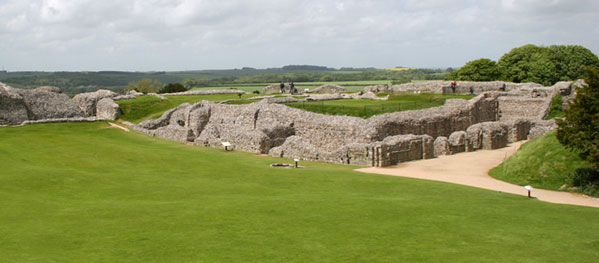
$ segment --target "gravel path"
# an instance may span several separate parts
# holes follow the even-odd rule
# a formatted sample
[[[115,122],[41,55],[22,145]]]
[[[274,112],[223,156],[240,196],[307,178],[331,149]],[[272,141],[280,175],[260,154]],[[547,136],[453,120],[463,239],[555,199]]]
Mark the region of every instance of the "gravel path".
[[[527,195],[527,191],[521,186],[510,184],[493,178],[488,175],[488,171],[502,163],[508,157],[515,153],[523,142],[518,142],[503,148],[494,150],[481,150],[473,152],[461,153],[455,155],[443,156],[436,158],[403,163],[397,166],[382,168],[370,168],[356,169],[361,172],[390,175],[446,182],[465,185],[525,196]],[[551,203],[566,204],[595,207],[599,207],[599,198],[594,198],[583,195],[571,193],[538,189],[534,189],[532,193],[532,197]]]

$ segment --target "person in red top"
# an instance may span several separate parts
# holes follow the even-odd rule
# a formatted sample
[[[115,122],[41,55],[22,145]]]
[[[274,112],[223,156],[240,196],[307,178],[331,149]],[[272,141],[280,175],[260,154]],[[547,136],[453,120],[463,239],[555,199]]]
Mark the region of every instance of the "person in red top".
[[[452,81],[451,84],[452,93],[455,93],[457,84],[456,81]]]

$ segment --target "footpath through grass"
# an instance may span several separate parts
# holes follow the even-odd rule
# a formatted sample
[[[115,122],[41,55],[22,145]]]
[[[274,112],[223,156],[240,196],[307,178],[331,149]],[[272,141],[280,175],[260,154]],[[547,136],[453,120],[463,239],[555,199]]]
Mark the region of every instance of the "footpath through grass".
[[[577,169],[582,168],[591,168],[590,164],[584,160],[576,153],[571,151],[560,144],[556,137],[556,131],[530,141],[522,145],[521,149],[499,166],[493,169],[488,173],[494,178],[518,185],[530,185],[536,188],[555,190],[566,190],[574,185],[571,179]],[[584,186],[580,189],[574,191],[586,193]],[[567,189],[559,189],[565,185]]]
[[[269,169],[268,164],[288,160],[186,145],[107,127],[107,123],[63,123],[0,128],[0,261],[5,262],[595,262],[599,255],[599,209],[545,203],[524,197],[452,184],[354,172],[350,166],[303,162],[304,169]]]
[[[447,95],[426,93],[424,94],[413,94],[391,95],[388,101],[364,100],[337,100],[314,102],[303,102],[287,103],[288,106],[322,114],[333,115],[344,115],[364,118],[368,118],[375,115],[392,112],[421,109],[440,106],[444,104],[445,100],[453,98],[457,98],[469,100],[474,96],[466,95]]]

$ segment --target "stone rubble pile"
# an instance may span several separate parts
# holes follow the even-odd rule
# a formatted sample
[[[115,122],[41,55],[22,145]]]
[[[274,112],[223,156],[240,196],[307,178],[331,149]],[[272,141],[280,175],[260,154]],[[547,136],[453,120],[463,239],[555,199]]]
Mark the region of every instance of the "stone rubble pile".
[[[345,92],[348,90],[344,87],[336,84],[324,84],[326,85],[322,85],[314,89],[309,91],[311,93],[340,93]]]
[[[79,107],[76,102],[70,99],[67,95],[60,93],[55,89],[46,87],[38,89],[18,89],[2,84],[0,87],[0,125],[18,125],[30,120],[54,119],[61,118],[78,118],[85,117],[84,112]]]

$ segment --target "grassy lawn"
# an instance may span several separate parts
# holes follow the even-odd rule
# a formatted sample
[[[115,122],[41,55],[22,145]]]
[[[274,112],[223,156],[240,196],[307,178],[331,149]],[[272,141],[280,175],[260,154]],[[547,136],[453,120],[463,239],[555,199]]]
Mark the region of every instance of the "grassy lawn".
[[[185,102],[193,104],[202,100],[218,101],[232,99],[237,99],[240,97],[236,94],[217,94],[215,95],[181,96],[169,96],[167,100],[162,100],[152,96],[141,96],[131,100],[124,100],[115,102],[120,106],[123,115],[119,118],[122,120],[138,123],[142,121],[159,117],[166,111],[176,107]],[[257,94],[244,94],[241,98],[249,98],[255,96]]]
[[[524,144],[518,152],[509,158],[502,164],[488,172],[493,177],[511,183],[519,185],[530,185],[536,188],[555,190],[559,190],[562,185],[571,186],[569,178],[577,168],[586,168],[590,167],[589,163],[581,159],[579,155],[567,149],[559,143],[556,137],[556,131],[530,141]]]
[[[315,102],[303,102],[287,103],[288,106],[302,109],[313,112],[331,115],[344,115],[365,118],[380,114],[399,111],[422,109],[439,106],[443,105],[446,99],[455,98],[466,99],[470,99],[474,96],[456,95],[426,94],[404,94],[400,95],[391,95],[388,101],[362,100],[338,100]]]
[[[451,184],[354,172],[350,166],[303,162],[304,169],[269,169],[268,164],[288,160],[186,145],[110,128],[105,122],[48,124],[0,128],[0,262],[595,262],[599,255],[599,209],[545,203],[524,197]]]

